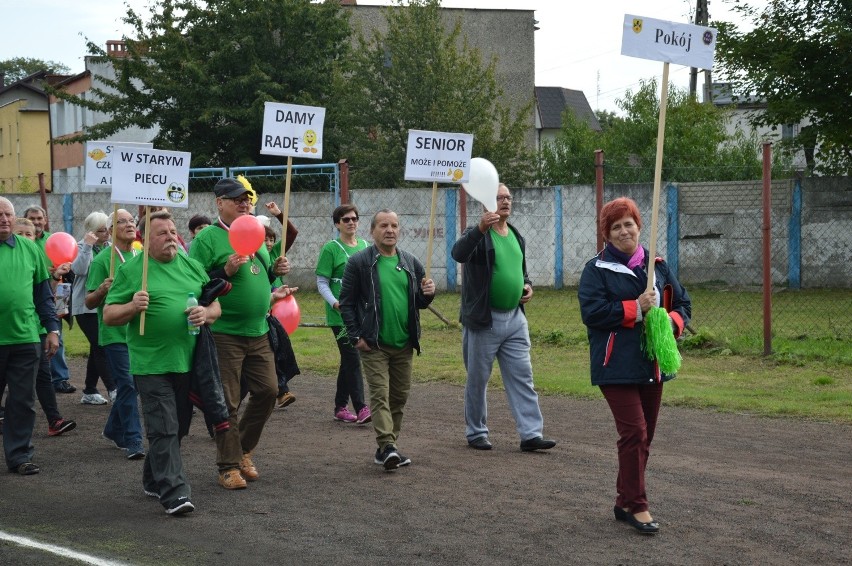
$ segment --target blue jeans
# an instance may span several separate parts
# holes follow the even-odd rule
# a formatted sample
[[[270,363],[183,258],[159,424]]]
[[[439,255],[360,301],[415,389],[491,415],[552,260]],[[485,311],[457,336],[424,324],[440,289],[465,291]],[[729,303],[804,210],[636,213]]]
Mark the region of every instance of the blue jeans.
[[[70,372],[65,358],[64,341],[61,331],[59,335],[59,347],[55,354],[50,361],[51,378],[54,386],[63,381],[68,381],[70,378]],[[60,322],[60,330],[62,330],[61,321]]]
[[[129,365],[129,352],[126,344],[117,343],[104,346],[104,350],[110,370],[111,375],[117,387],[117,394],[104,428],[103,434],[118,445],[126,449],[128,453],[137,452],[143,447],[142,438],[142,428],[139,413],[137,398],[137,393]]]
[[[464,402],[467,441],[488,435],[486,391],[495,357],[498,361],[509,406],[516,424],[516,429],[522,441],[542,436],[543,420],[534,386],[530,355],[530,342],[527,321],[519,307],[511,311],[492,310],[492,328],[478,330],[463,328],[463,357],[467,373]]]

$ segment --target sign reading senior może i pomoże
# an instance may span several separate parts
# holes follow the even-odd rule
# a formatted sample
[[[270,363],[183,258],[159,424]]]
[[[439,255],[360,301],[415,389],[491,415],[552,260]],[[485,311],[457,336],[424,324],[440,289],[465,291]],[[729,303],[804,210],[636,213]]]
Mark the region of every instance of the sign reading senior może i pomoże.
[[[260,153],[266,155],[270,155],[321,159],[323,147],[323,131],[325,112],[325,108],[272,102],[265,102],[262,137]]]
[[[405,180],[412,181],[425,181],[459,183],[468,182],[473,140],[473,134],[452,133],[416,130],[409,130],[406,155]]]
[[[691,24],[685,24],[627,14],[624,18],[621,54],[634,57],[678,64],[704,69],[712,69],[717,35],[717,29]]]
[[[118,203],[187,208],[188,204],[188,184],[191,153],[185,152],[116,146],[112,164],[112,187],[111,202]]]
[[[94,141],[87,141],[85,156],[85,186],[89,188],[112,188],[112,162],[117,146],[144,148],[150,149],[154,147],[152,143],[138,142]]]

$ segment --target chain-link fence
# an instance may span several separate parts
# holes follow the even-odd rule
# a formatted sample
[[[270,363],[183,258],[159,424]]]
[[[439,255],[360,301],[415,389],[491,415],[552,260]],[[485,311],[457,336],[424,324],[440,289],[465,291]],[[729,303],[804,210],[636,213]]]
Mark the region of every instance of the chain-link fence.
[[[693,297],[693,332],[715,344],[726,343],[742,351],[762,351],[765,302],[762,287],[764,271],[762,181],[734,182],[665,183],[660,202],[657,253],[670,264]],[[807,178],[800,180],[774,180],[771,186],[770,247],[771,315],[775,340],[794,341],[806,338],[836,342],[852,339],[852,233],[848,228],[852,220],[852,181],[848,178]],[[572,186],[513,188],[513,214],[510,220],[527,239],[527,266],[537,294],[528,311],[532,332],[540,337],[579,340],[584,336],[575,290],[584,265],[597,251],[595,186]],[[350,196],[362,216],[359,236],[369,239],[369,219],[376,211],[387,207],[400,213],[402,231],[400,246],[426,262],[442,296],[438,303],[445,319],[456,320],[462,269],[451,258],[451,247],[466,226],[476,225],[483,209],[476,201],[463,197],[457,186],[438,189],[431,258],[427,261],[432,189],[426,186],[419,188],[353,191]],[[291,195],[289,216],[300,232],[289,257],[294,267],[290,281],[307,292],[315,288],[314,268],[321,246],[336,234],[330,216],[341,194],[330,184],[331,172],[305,172],[305,184],[322,185],[322,192],[295,192]],[[109,193],[52,193],[46,198],[53,231],[63,229],[81,238],[83,220],[91,210],[110,210]],[[197,175],[191,182],[189,209],[174,209],[178,228],[184,230],[189,217],[199,212],[215,218],[215,201],[209,193],[219,174]],[[637,201],[643,220],[642,243],[649,245],[653,184],[605,185],[602,201],[625,195]],[[283,203],[283,171],[245,171],[255,187],[262,186],[258,214],[266,202]],[[8,195],[19,211],[38,201],[38,195]],[[323,314],[317,311],[302,318],[308,323],[323,323]],[[303,182],[294,174],[294,185]]]

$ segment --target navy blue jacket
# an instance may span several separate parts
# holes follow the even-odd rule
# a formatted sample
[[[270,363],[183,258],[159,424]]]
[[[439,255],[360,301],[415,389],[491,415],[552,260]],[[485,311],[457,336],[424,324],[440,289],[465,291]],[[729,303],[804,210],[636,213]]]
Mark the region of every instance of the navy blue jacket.
[[[590,347],[591,381],[594,386],[616,384],[649,383],[671,379],[674,375],[660,375],[656,362],[648,360],[641,347],[644,322],[635,322],[637,311],[636,299],[644,292],[647,285],[647,248],[645,265],[632,271],[620,263],[605,249],[585,264],[580,280],[578,295],[582,319],[587,328]],[[680,335],[691,316],[691,303],[688,293],[670,272],[666,263],[657,257],[655,273],[655,285],[657,292],[672,321],[676,337]]]
[[[381,324],[381,296],[377,265],[380,252],[375,244],[351,256],[345,268],[339,300],[342,317],[350,340],[353,345],[362,337],[371,348],[378,348],[378,335]],[[399,260],[399,266],[408,276],[409,341],[415,350],[420,354],[420,328],[419,309],[427,308],[434,297],[424,295],[420,283],[425,276],[425,271],[421,263],[410,253],[397,249]]]

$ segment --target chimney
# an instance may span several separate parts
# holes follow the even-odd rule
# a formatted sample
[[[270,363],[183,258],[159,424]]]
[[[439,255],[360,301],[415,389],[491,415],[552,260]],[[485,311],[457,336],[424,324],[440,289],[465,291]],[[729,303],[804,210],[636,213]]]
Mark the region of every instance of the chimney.
[[[126,43],[122,40],[107,40],[106,45],[107,56],[113,58],[124,58],[128,55]]]

